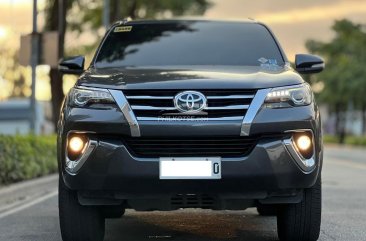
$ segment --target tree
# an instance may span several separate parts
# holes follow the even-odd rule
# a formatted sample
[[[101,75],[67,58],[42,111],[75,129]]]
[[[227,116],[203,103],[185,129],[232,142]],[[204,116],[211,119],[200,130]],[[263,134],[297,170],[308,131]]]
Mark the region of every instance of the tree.
[[[366,88],[366,70],[363,65],[366,61],[366,34],[360,24],[355,24],[348,20],[343,19],[335,22],[332,28],[335,33],[334,39],[327,43],[311,40],[307,41],[306,46],[309,51],[324,56],[327,66],[325,71],[314,78],[311,78],[313,82],[321,82],[325,85],[323,91],[319,93],[319,100],[327,104],[336,115],[336,130],[339,135],[342,144],[345,136],[345,116],[344,112],[347,110],[347,106],[351,103],[363,110],[363,123],[364,129],[366,124],[366,100],[363,95]]]
[[[118,20],[129,17],[133,19],[151,19],[169,17],[188,15],[202,15],[213,4],[206,0],[152,0],[127,0],[123,1],[119,0],[110,0],[110,22],[112,23]],[[77,21],[71,24],[72,28],[80,31],[85,26],[90,26],[92,30],[99,29],[102,25],[103,0],[95,1],[93,8],[87,7],[90,5],[90,1],[80,0],[77,5],[82,12],[80,13],[82,17]]]
[[[74,0],[48,0],[46,7],[46,11],[45,31],[59,31],[59,39],[58,54],[59,58],[62,58],[64,54],[64,45],[66,26],[66,18],[67,12],[71,7]],[[59,112],[62,102],[64,98],[63,85],[63,79],[57,68],[51,68],[50,71],[51,100],[52,104],[52,115],[55,128],[57,124]]]
[[[27,71],[26,67],[21,66],[17,58],[18,52],[7,46],[3,47],[3,45],[0,49],[0,85],[3,82],[7,84],[6,87],[1,85],[2,89],[0,91],[0,100],[9,96],[14,97],[25,97],[29,95],[30,91],[29,85],[27,85],[25,76]]]
[[[59,31],[60,35],[59,42],[59,55],[61,58],[64,54],[64,48],[65,30],[82,32],[85,31],[95,31],[100,29],[102,25],[103,0],[96,0],[92,2],[89,0],[48,0],[46,10],[46,23],[45,30],[50,31]],[[138,18],[159,18],[168,16],[197,15],[202,15],[212,4],[207,0],[127,0],[123,1],[119,0],[111,0],[110,5],[111,12],[110,17],[111,22],[113,22],[127,17]],[[53,116],[56,127],[57,121],[61,104],[64,98],[62,77],[57,69],[51,69],[50,73]],[[61,1],[64,1],[63,7],[62,11],[59,9]],[[72,20],[66,22],[66,16]],[[91,49],[89,46],[80,49]],[[58,16],[61,11],[62,13],[61,17]],[[68,15],[73,13],[75,16]],[[80,52],[77,54],[86,54]],[[76,9],[75,12],[70,10]],[[58,19],[62,20],[61,24]]]

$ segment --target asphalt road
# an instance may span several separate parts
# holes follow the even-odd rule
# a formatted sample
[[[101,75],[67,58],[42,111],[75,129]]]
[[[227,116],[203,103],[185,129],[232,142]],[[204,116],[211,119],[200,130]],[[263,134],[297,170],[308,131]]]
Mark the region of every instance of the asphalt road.
[[[112,241],[123,240],[131,241],[136,240],[140,241],[149,240],[184,240],[201,241],[228,240],[232,241],[241,240],[277,240],[276,227],[276,219],[272,217],[259,217],[254,209],[249,209],[245,211],[206,211],[190,209],[181,211],[169,212],[153,212],[149,213],[128,211],[122,219],[112,220],[106,220],[106,240]],[[325,162],[323,172],[323,206],[322,229],[320,240],[366,240],[366,150],[356,150],[334,147],[326,147]],[[34,198],[30,187],[26,188],[30,194],[23,198],[10,198],[15,203],[0,201],[0,241],[61,241],[58,220],[56,178],[51,178],[46,184],[41,184],[43,192],[42,197]],[[0,191],[0,196],[4,197],[11,191]]]

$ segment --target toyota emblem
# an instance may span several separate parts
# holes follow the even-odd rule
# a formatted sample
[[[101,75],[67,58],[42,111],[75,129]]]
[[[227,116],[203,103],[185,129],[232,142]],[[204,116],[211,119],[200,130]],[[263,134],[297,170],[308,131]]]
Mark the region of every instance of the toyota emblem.
[[[198,112],[202,110],[207,107],[207,102],[206,98],[202,93],[194,91],[185,91],[180,93],[175,96],[174,101],[175,108],[181,112],[188,112],[192,113],[194,112]]]

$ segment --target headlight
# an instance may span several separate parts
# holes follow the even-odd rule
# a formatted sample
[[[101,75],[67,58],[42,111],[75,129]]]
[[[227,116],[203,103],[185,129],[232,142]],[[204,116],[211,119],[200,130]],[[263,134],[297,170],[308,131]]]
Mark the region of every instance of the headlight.
[[[69,98],[69,102],[71,106],[76,106],[81,107],[93,104],[100,103],[113,103],[115,102],[108,90],[91,88],[74,88],[70,90]]]
[[[286,87],[275,88],[270,91],[267,95],[265,102],[266,107],[273,108],[283,108],[295,106],[303,106],[311,104],[313,100],[313,95],[310,86],[307,84],[303,84],[299,85]]]

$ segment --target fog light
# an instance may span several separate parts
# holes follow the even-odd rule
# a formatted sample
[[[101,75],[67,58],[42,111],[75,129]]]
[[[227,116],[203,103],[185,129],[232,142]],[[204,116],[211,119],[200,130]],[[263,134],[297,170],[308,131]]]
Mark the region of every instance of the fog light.
[[[67,154],[69,158],[69,159],[73,161],[78,159],[83,153],[84,152],[88,142],[88,138],[85,136],[81,134],[72,134],[68,137],[67,150]]]
[[[302,151],[307,151],[312,146],[312,142],[310,137],[306,135],[303,135],[299,136],[296,140],[296,144],[298,148]]]
[[[313,136],[311,132],[299,132],[293,134],[293,141],[295,146],[297,150],[305,159],[309,159],[313,156],[314,152],[313,147],[314,145],[313,140]]]
[[[84,146],[84,140],[81,138],[77,136],[72,137],[69,141],[69,147],[70,151],[77,153],[79,153],[83,150]]]

